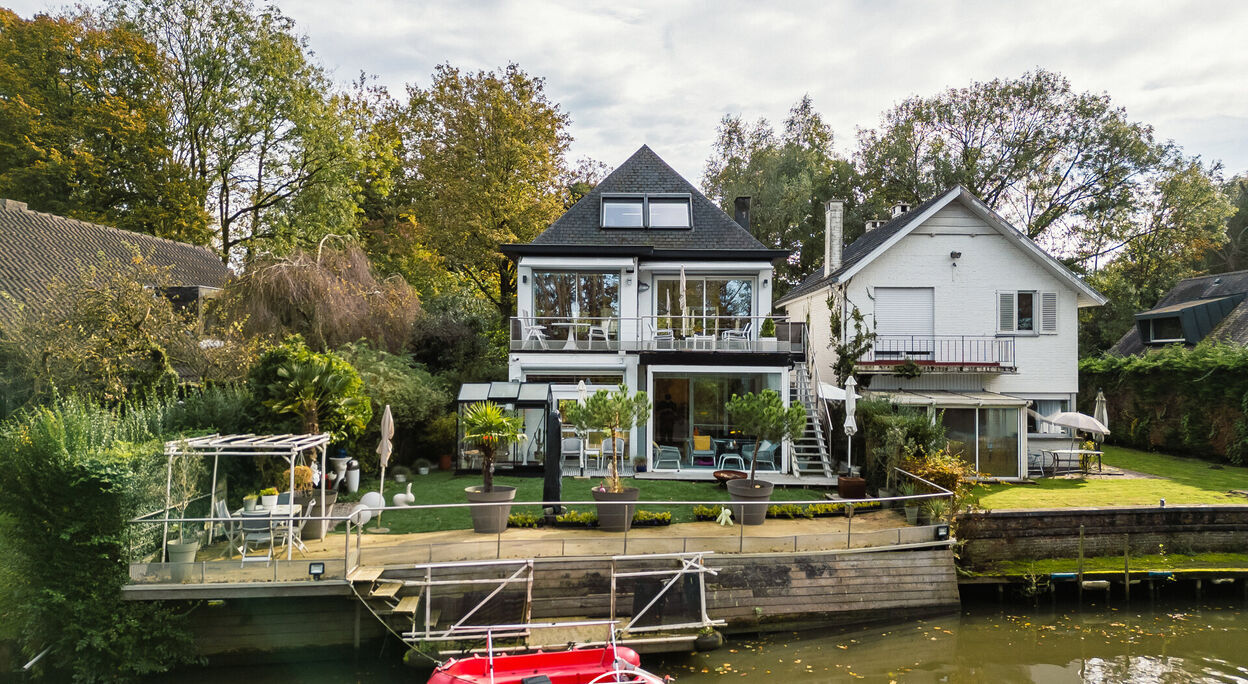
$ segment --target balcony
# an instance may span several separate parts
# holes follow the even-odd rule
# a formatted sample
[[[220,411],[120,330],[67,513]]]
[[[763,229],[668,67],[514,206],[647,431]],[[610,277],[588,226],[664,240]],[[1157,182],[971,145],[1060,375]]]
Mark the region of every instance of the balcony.
[[[872,347],[857,363],[858,372],[895,374],[903,367],[916,366],[923,372],[950,373],[1016,373],[1015,344],[1014,337],[968,336],[882,336],[876,338]]]
[[[787,318],[776,316],[666,316],[626,317],[513,317],[510,322],[510,350],[514,352],[598,352],[689,351],[740,353],[775,353],[796,354],[805,353],[805,324],[789,322]],[[763,337],[760,332],[764,323],[769,319],[775,324],[775,337]]]

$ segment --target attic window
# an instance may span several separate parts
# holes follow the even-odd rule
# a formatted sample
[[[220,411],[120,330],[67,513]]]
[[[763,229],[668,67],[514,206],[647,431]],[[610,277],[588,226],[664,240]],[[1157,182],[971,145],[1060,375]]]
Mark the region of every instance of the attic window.
[[[1186,342],[1179,316],[1171,317],[1155,318],[1150,320],[1150,343]]]
[[[665,195],[620,195],[604,196],[601,201],[602,211],[601,222],[602,228],[612,228],[687,229],[691,227],[691,196],[687,194]]]

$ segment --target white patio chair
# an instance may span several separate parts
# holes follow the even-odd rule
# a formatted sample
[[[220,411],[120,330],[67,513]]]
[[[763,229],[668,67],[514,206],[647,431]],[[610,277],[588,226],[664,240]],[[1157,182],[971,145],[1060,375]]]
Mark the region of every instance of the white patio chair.
[[[748,342],[750,338],[750,334],[752,327],[752,321],[748,321],[745,326],[739,329],[726,330],[721,333],[721,338],[725,343],[732,342]]]
[[[538,324],[529,316],[527,311],[522,311],[518,319],[521,327],[522,347],[527,348],[530,340],[534,340],[538,342],[542,349],[548,349],[547,340],[546,327]]]
[[[665,342],[674,343],[675,339],[674,330],[671,328],[657,328],[653,320],[647,318],[646,323],[650,339],[656,342]]]
[[[584,452],[583,441],[578,437],[567,437],[562,439],[561,446],[562,458],[565,464],[571,459],[578,467],[584,467]]]
[[[242,556],[242,564],[244,565],[249,562],[262,561],[268,562],[272,559],[274,542],[274,536],[273,521],[268,511],[242,512],[241,531],[243,539]],[[262,544],[266,550],[264,555],[249,555],[248,551],[258,551]]]
[[[623,438],[616,439],[608,437],[602,441],[600,452],[602,461],[611,458],[613,453],[618,457],[620,462],[623,463],[626,443]],[[598,467],[605,467],[601,465]]]
[[[616,319],[610,318],[589,327],[588,340],[591,346],[595,339],[600,339],[609,347],[616,323]]]
[[[228,503],[224,500],[218,500],[215,505],[215,517],[220,519],[216,524],[217,530],[213,535],[225,536],[227,545],[228,558],[232,558],[235,551],[241,552],[242,536],[241,526],[230,514]]]
[[[317,504],[317,500],[314,497],[307,505],[306,511],[298,510],[295,513],[296,517],[294,522],[293,531],[291,535],[291,542],[305,557],[307,549],[301,538],[301,534]],[[287,535],[287,529],[288,521],[278,519],[281,521],[274,524],[274,535],[277,540],[285,540]]]
[[[655,470],[665,468],[672,468],[679,472],[681,468],[682,460],[682,456],[680,451],[677,447],[655,445],[654,448],[653,466]]]

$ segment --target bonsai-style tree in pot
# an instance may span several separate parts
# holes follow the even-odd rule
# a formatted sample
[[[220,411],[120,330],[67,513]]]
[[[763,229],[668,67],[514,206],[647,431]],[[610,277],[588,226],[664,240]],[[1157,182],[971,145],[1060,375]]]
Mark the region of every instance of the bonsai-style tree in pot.
[[[495,486],[493,482],[494,459],[498,450],[525,439],[522,419],[492,402],[486,401],[470,405],[463,413],[463,437],[465,442],[478,446],[482,454],[482,485],[469,487],[465,490],[469,503],[494,503],[514,500],[516,488],[503,485]],[[471,507],[474,531],[478,533],[497,534],[506,529],[510,505]]]
[[[593,429],[606,431],[614,445],[629,431],[648,420],[651,408],[650,401],[645,391],[630,395],[628,386],[621,384],[615,392],[600,390],[581,403],[569,405],[563,415],[582,432]],[[620,448],[612,448],[608,462],[608,474],[600,486],[594,488],[591,492],[596,501],[605,502],[598,505],[598,515],[599,527],[605,531],[626,531],[631,525],[634,505],[613,503],[635,501],[639,498],[639,490],[635,487],[623,487],[620,477]]]
[[[766,504],[769,500],[775,485],[756,479],[757,454],[765,441],[777,444],[796,438],[804,430],[806,423],[805,409],[799,405],[785,407],[779,393],[773,390],[764,390],[759,393],[749,393],[745,395],[734,395],[725,405],[725,410],[733,426],[744,434],[756,438],[756,446],[751,455],[749,478],[745,479],[731,480],[726,483],[733,501],[752,502],[763,502],[758,505],[735,507],[738,519],[745,525],[760,525],[765,521]]]
[[[176,515],[177,522],[169,526],[166,535],[167,561],[172,564],[172,574],[174,582],[184,582],[190,579],[192,566],[200,547],[203,525],[185,522],[186,510],[199,491],[199,484],[206,471],[202,458],[185,453],[170,457],[169,466],[169,492],[168,505]]]

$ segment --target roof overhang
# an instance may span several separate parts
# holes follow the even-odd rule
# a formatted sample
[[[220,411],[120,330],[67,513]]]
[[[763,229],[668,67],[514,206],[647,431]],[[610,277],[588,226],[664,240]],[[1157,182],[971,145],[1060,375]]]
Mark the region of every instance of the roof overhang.
[[[773,261],[787,258],[791,252],[787,250],[740,250],[664,249],[651,246],[616,246],[570,245],[507,244],[499,246],[502,253],[514,259],[524,256],[598,256],[635,257],[659,259],[718,260],[762,260]]]
[[[922,406],[937,408],[968,408],[985,407],[1008,408],[1024,408],[1028,402],[1019,398],[997,393],[981,391],[968,391],[962,392],[946,390],[890,390],[886,391],[868,390],[863,393],[870,399],[884,399],[895,405]]]

